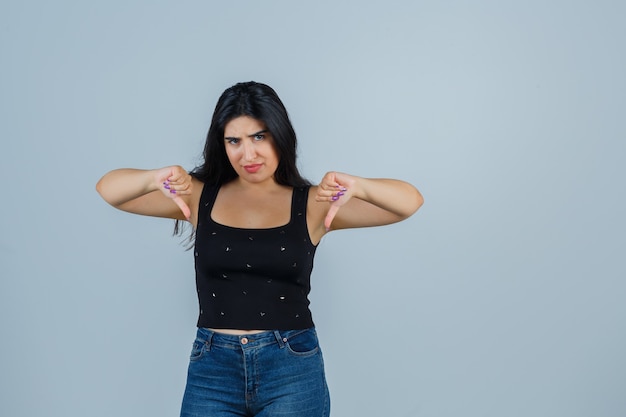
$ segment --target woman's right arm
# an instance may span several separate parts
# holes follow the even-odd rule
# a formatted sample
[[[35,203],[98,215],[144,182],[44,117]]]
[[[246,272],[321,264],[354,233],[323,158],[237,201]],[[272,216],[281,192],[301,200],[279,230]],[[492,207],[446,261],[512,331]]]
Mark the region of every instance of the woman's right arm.
[[[189,207],[196,207],[192,202],[194,195],[194,187],[199,181],[195,180],[181,166],[172,166],[154,170],[120,169],[111,171],[103,176],[97,183],[96,188],[98,192],[106,202],[121,210],[137,214],[191,221],[192,213]]]

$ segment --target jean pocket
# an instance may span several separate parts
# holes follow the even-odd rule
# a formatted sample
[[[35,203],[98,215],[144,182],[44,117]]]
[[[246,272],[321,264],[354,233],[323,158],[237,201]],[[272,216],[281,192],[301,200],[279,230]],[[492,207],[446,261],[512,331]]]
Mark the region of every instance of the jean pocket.
[[[190,360],[192,361],[196,361],[202,358],[206,350],[206,343],[205,341],[200,339],[196,339],[193,344],[192,350],[190,356]]]
[[[288,351],[293,354],[299,356],[308,356],[316,354],[319,350],[319,344],[315,329],[308,329],[287,337],[286,346]]]

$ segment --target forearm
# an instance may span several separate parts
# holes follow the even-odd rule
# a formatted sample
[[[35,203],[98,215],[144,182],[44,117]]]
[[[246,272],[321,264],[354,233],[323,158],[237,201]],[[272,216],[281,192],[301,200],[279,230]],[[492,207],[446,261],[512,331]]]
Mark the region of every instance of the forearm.
[[[124,168],[111,171],[104,175],[97,183],[96,189],[103,199],[108,203],[115,207],[119,207],[125,203],[154,191],[159,190],[155,180],[155,170],[144,170]]]
[[[352,191],[354,197],[367,202],[387,211],[403,219],[407,218],[417,211],[423,203],[423,198],[420,192],[412,185],[404,181],[392,179],[378,179],[355,177]]]

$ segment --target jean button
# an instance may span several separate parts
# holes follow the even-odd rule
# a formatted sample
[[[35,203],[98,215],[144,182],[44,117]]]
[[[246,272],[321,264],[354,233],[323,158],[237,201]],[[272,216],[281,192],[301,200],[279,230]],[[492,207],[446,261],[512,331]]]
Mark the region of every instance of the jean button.
[[[246,337],[242,337],[240,341],[242,343],[240,344],[246,345],[248,343],[248,339]]]

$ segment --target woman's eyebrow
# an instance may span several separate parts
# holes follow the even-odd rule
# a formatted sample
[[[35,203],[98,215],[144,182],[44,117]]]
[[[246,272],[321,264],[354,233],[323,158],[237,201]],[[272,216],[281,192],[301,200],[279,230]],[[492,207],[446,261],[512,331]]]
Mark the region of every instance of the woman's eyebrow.
[[[251,135],[247,135],[247,137],[255,137],[255,136],[268,133],[268,130],[266,129],[250,134]],[[240,139],[239,137],[225,136],[224,138],[225,140]]]
[[[263,134],[267,133],[269,131],[266,129],[264,130],[262,130],[257,132],[250,135],[248,135],[248,137],[252,137]]]

